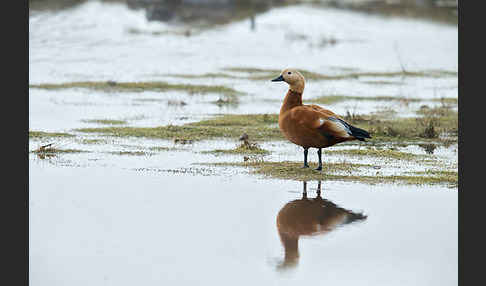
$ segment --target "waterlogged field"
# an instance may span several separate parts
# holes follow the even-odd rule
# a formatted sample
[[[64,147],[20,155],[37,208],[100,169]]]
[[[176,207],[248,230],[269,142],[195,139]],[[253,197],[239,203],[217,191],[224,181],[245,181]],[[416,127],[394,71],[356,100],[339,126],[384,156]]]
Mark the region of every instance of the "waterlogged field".
[[[449,285],[457,284],[458,103],[457,56],[457,25],[423,19],[391,17],[317,5],[304,4],[276,7],[245,17],[214,25],[177,25],[148,20],[143,9],[131,9],[123,2],[90,1],[60,9],[32,9],[29,18],[29,94],[30,282],[37,285],[128,285],[259,284],[288,285],[302,282],[345,285]],[[298,68],[307,79],[302,101],[329,108],[352,124],[369,131],[373,139],[339,144],[323,151],[323,172],[302,168],[303,150],[284,139],[278,128],[278,113],[288,85],[269,81],[287,67]],[[311,167],[317,164],[316,150],[308,152]]]

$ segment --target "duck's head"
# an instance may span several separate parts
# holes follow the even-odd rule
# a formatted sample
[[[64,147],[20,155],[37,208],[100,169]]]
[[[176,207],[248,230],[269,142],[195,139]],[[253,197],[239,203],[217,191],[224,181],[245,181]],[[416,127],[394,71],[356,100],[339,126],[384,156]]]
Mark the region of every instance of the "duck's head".
[[[283,81],[289,84],[291,90],[300,93],[302,93],[305,85],[305,81],[304,77],[301,73],[296,70],[292,69],[288,68],[290,69],[285,69],[281,72],[280,76],[276,78],[271,80],[273,82]]]

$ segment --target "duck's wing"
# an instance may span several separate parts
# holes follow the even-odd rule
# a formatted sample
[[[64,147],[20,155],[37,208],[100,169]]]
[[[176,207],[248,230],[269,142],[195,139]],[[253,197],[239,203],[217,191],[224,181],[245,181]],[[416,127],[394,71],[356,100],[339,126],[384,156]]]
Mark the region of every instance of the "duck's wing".
[[[292,110],[292,115],[303,127],[313,129],[326,136],[327,137],[344,138],[348,138],[353,137],[351,126],[332,111],[323,108],[316,105],[303,105]]]

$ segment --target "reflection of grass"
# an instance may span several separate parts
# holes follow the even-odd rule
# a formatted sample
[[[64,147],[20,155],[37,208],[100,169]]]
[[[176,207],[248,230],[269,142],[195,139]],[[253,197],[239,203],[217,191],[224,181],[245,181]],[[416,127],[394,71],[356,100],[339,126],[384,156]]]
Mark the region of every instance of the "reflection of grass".
[[[186,91],[190,93],[215,93],[236,95],[241,93],[231,88],[217,85],[201,85],[179,84],[172,84],[164,82],[116,82],[108,81],[106,82],[73,82],[57,84],[53,84],[45,83],[47,84],[28,85],[32,88],[51,89],[82,88],[84,88],[105,91],[115,91],[119,92],[126,91],[132,92],[153,91]]]

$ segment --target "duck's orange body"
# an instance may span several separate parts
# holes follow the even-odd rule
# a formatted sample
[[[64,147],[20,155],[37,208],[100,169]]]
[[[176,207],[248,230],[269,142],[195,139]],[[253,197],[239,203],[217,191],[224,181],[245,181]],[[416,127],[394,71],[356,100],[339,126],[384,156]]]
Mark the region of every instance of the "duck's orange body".
[[[340,119],[340,117],[329,110],[320,107],[316,105],[302,105],[302,94],[289,90],[285,98],[279,114],[279,126],[281,131],[288,140],[296,144],[305,148],[326,148],[341,142],[352,140],[357,140],[357,138],[348,134],[333,121],[328,119],[332,117]]]
[[[359,140],[363,141],[367,138],[371,138],[368,132],[364,130],[351,125],[333,112],[316,105],[302,105],[302,94],[304,89],[305,83],[304,77],[298,72],[290,69],[285,69],[278,78],[273,79],[272,81],[285,81],[290,87],[286,95],[280,110],[279,119],[279,126],[281,131],[288,140],[304,148],[304,167],[308,167],[307,160],[307,156],[308,148],[318,148],[319,164],[317,170],[322,170],[321,149],[346,141],[355,140]]]

